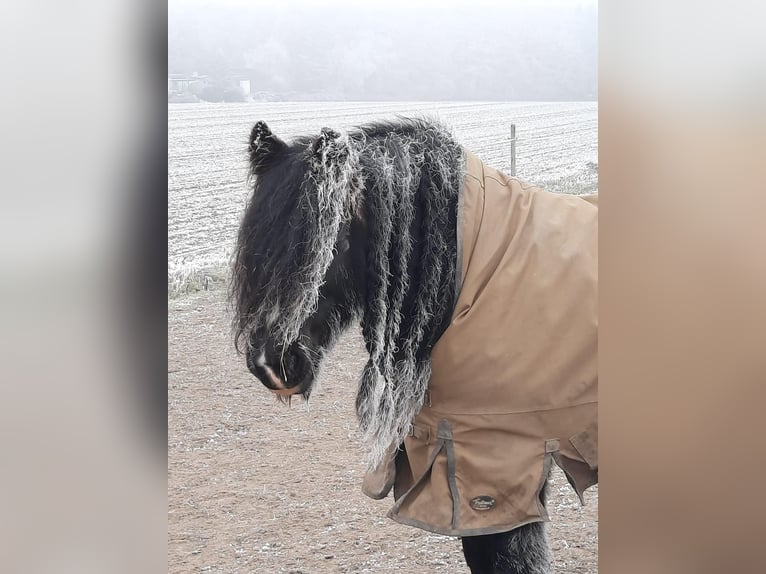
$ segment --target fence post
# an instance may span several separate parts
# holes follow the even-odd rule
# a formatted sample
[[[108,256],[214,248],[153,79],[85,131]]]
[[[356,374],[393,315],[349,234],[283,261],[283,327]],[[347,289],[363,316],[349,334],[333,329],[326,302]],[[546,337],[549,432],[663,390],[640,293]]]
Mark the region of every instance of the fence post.
[[[511,162],[510,175],[515,178],[516,175],[516,124],[511,124]]]

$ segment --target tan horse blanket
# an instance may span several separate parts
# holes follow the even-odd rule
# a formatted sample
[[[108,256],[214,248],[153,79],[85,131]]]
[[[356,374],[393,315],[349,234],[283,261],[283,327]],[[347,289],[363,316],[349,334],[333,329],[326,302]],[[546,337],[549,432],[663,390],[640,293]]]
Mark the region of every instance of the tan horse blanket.
[[[460,200],[458,224],[459,266],[458,298],[450,324],[432,351],[432,373],[425,405],[412,424],[412,431],[395,458],[366,477],[362,490],[374,498],[384,498],[393,483],[395,502],[388,515],[396,521],[445,535],[468,536],[507,531],[530,522],[549,519],[538,497],[553,460],[562,468],[581,501],[583,491],[597,482],[597,196],[583,197],[550,193],[507,176],[483,164],[477,157],[466,151],[466,174]]]

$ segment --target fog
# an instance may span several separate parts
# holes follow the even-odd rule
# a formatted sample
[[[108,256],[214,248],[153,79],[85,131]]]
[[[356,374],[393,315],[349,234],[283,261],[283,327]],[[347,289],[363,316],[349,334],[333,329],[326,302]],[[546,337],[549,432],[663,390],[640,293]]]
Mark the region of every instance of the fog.
[[[168,11],[168,74],[203,76],[209,85],[223,85],[234,80],[249,80],[249,98],[279,100],[597,100],[597,6],[595,2],[463,2],[455,4],[440,2],[286,2],[170,0]]]

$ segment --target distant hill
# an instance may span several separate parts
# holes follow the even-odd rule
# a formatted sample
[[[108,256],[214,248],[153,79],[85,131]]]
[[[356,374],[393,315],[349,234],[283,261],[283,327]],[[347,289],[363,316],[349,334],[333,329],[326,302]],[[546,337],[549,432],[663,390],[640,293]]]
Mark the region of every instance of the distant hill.
[[[597,6],[489,5],[478,2],[462,7],[439,8],[412,2],[413,6],[346,6],[342,11],[324,6],[306,5],[297,10],[275,5],[216,5],[169,4],[169,73],[197,73],[223,77],[234,73],[250,79],[252,90],[290,99],[402,100],[597,100]]]

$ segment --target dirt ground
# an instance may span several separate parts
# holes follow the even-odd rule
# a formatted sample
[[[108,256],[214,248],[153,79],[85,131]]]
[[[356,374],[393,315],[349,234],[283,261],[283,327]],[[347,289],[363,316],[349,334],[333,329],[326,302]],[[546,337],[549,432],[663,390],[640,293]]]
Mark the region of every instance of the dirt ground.
[[[360,335],[354,331],[342,339],[330,357],[309,406],[297,399],[290,408],[278,403],[247,370],[243,361],[233,351],[223,291],[215,290],[168,301],[168,359],[168,560],[170,573],[212,572],[273,573],[357,573],[398,572],[424,574],[435,572],[468,573],[458,539],[433,534],[393,522],[385,517],[393,498],[375,501],[364,496],[360,489],[364,469],[353,407],[356,381],[366,357]],[[597,572],[598,487],[586,492],[586,507],[582,507],[560,471],[554,472],[548,507],[552,520],[547,526],[558,573],[591,574]]]

